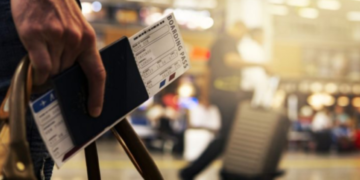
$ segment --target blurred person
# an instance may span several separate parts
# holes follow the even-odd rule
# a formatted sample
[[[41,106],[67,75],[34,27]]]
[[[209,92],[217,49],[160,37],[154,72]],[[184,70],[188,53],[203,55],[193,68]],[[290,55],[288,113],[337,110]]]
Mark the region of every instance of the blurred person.
[[[335,109],[334,121],[335,125],[332,131],[333,137],[333,141],[335,145],[339,151],[344,151],[351,150],[354,144],[354,139],[355,134],[352,122],[350,116],[345,112],[344,108],[340,106],[336,106]]]
[[[315,132],[319,132],[328,130],[332,128],[332,121],[329,110],[325,108],[316,113],[313,119],[311,126],[312,131]]]
[[[8,88],[16,67],[20,60],[28,53],[34,73],[34,85],[43,85],[48,79],[57,74],[72,66],[75,62],[79,63],[88,79],[89,85],[89,98],[88,105],[89,113],[95,117],[99,116],[102,110],[103,98],[106,74],[101,59],[100,55],[96,48],[95,38],[95,34],[94,30],[89,23],[85,20],[79,7],[80,2],[73,0],[61,0],[57,1],[43,0],[0,0],[0,100],[2,101]],[[29,111],[27,111],[26,124],[26,132],[35,173],[37,179],[50,179],[51,177],[54,163],[46,149],[44,144],[40,136],[34,121]]]
[[[312,131],[315,142],[316,151],[322,153],[329,152],[330,149],[332,144],[331,129],[333,125],[330,113],[328,109],[324,108],[322,110],[318,111],[315,115],[313,120],[311,126]]]
[[[237,45],[237,49],[240,55],[244,62],[248,63],[261,64],[266,64],[267,60],[264,45],[264,34],[262,28],[254,28],[249,31],[248,35],[245,35],[242,39]],[[267,84],[263,82],[267,81],[267,76],[266,69],[262,66],[259,65],[257,66],[246,67],[241,69],[241,88],[246,91],[251,91],[257,88],[264,88],[260,85]]]
[[[227,28],[226,33],[219,35],[211,48],[211,56],[209,60],[209,72],[210,80],[209,84],[210,88],[210,102],[218,107],[221,115],[221,127],[215,139],[211,142],[200,156],[186,167],[180,171],[180,177],[183,179],[193,179],[223,152],[230,132],[238,105],[244,94],[240,94],[240,87],[239,83],[241,78],[240,70],[245,67],[259,66],[259,63],[246,62],[244,61],[238,51],[237,47],[239,43],[244,37],[248,30],[244,23],[239,21]]]

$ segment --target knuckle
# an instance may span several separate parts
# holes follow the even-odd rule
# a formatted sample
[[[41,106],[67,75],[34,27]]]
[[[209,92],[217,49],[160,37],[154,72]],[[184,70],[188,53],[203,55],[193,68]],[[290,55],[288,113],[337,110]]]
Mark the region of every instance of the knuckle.
[[[52,36],[53,37],[57,38],[61,38],[63,34],[63,32],[64,32],[62,27],[54,24],[52,24],[47,26],[46,26],[44,31],[48,34]]]
[[[81,34],[77,29],[73,28],[67,28],[66,30],[67,40],[69,43],[74,44],[79,44],[81,40],[82,35]]]
[[[24,26],[22,29],[20,34],[22,34],[20,35],[26,38],[32,38],[37,36],[40,35],[43,29],[44,28],[39,27],[41,26],[27,25],[28,26]]]
[[[96,38],[95,31],[93,29],[89,28],[89,29],[84,30],[83,35],[83,43],[91,45],[95,44],[96,40]]]

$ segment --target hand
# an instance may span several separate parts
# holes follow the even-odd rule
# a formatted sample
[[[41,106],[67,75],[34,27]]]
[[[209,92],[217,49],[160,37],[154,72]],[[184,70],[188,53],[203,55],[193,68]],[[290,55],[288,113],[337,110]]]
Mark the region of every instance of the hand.
[[[11,0],[11,7],[13,19],[20,38],[25,48],[28,52],[29,57],[34,70],[34,83],[40,85],[46,82],[48,78],[70,67],[77,61],[82,68],[88,79],[89,85],[89,102],[88,106],[90,114],[95,117],[100,116],[102,109],[105,85],[106,73],[102,63],[100,55],[96,48],[95,33],[93,29],[83,16],[75,0]]]

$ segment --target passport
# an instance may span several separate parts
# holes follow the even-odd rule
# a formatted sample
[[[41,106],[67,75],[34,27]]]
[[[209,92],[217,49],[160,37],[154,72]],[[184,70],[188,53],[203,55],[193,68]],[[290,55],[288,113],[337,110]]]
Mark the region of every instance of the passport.
[[[101,56],[107,74],[104,101],[102,114],[97,118],[91,117],[87,111],[87,104],[88,90],[87,79],[79,64],[76,65],[53,79],[53,84],[61,110],[63,116],[70,135],[75,146],[80,146],[84,144],[115,122],[146,101],[149,97],[139,72],[129,43],[128,38],[124,37],[100,51]]]

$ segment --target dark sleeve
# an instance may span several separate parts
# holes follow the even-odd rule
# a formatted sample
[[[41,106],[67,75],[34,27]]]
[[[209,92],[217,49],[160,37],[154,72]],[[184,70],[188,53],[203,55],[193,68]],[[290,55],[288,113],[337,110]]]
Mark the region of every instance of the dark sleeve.
[[[80,0],[76,0],[80,8],[81,10],[82,8]]]
[[[226,54],[232,52],[236,53],[237,52],[236,45],[231,39],[222,37],[224,38],[220,38],[215,41],[211,48],[210,57],[208,64],[210,68],[221,68],[225,67],[224,58]]]

